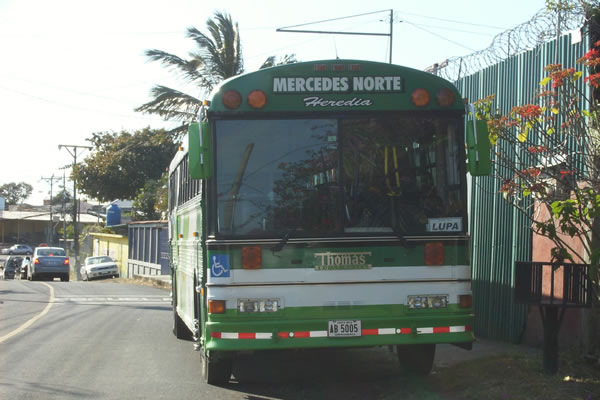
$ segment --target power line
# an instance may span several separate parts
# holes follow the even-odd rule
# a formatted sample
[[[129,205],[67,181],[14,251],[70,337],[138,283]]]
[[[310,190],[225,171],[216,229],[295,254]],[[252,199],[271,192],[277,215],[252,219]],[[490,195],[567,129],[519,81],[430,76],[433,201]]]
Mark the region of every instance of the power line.
[[[118,117],[132,119],[150,121],[163,121],[162,119],[150,118],[139,116],[128,115],[104,111],[100,111],[99,109],[89,109],[84,107],[76,106],[71,104],[60,102],[35,95],[30,94],[22,91],[6,87],[7,86],[0,85],[0,89],[2,89],[28,97],[49,103],[72,109],[84,111],[93,113],[98,114],[110,115]]]
[[[276,29],[276,32],[303,33],[330,34],[354,35],[371,36],[389,36],[389,63],[392,64],[392,57],[393,25],[394,21],[393,10],[389,10],[384,10],[337,18],[318,21],[295,25]],[[383,12],[389,12],[390,17],[389,26],[389,33],[367,32],[345,31],[332,31],[316,30],[290,29],[300,27],[345,19],[374,14],[381,13]]]
[[[412,23],[408,21],[405,20],[403,21],[410,25],[416,27],[414,28],[420,29],[428,33],[441,39],[459,46],[471,51],[475,51],[475,50],[458,42],[454,41],[436,33],[430,31],[418,25]]]
[[[499,27],[488,25],[473,23],[448,19],[433,17],[420,14],[411,13],[402,11],[396,11],[396,13],[400,15],[403,14],[421,17],[422,18],[435,20],[453,23],[457,24],[475,26],[493,29],[502,30],[506,30],[509,28],[503,27]]]

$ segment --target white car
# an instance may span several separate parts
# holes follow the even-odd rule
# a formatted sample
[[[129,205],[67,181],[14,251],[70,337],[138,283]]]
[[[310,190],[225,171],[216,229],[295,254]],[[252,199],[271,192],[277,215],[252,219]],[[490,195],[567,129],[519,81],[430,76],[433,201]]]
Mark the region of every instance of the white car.
[[[116,263],[110,256],[95,256],[86,258],[83,266],[81,267],[80,272],[83,280],[88,281],[92,279],[104,277],[119,277],[119,271]]]
[[[19,255],[32,254],[33,250],[30,246],[26,245],[18,244],[16,244],[8,248],[2,249],[2,254],[15,255]]]

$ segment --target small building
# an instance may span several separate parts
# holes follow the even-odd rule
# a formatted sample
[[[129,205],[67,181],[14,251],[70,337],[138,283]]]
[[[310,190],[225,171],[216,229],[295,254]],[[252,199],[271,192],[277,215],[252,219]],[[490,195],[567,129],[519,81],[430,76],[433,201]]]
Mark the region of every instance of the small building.
[[[28,244],[34,247],[43,242],[51,244],[58,244],[59,240],[56,229],[64,224],[71,225],[72,218],[70,214],[66,214],[63,220],[62,213],[52,212],[47,208],[40,208],[38,209],[23,211],[14,211],[0,210],[0,242],[9,244],[16,243],[21,243]],[[87,214],[78,214],[79,226],[92,225],[98,223],[98,218]]]
[[[128,223],[129,252],[128,263],[128,276],[138,275],[142,276],[155,275],[170,275],[169,262],[168,229],[167,221],[140,221]]]
[[[128,239],[125,235],[91,232],[89,234],[92,238],[92,256],[108,256],[115,260],[115,261],[118,266],[120,276],[125,277],[131,277],[127,274],[128,254]]]

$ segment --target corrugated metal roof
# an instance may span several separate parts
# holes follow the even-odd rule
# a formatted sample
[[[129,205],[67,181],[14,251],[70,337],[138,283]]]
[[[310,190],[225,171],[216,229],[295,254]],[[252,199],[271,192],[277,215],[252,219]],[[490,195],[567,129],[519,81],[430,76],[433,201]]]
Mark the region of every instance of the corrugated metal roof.
[[[50,218],[50,211],[0,211],[0,220],[18,220],[41,221],[48,221]],[[84,223],[95,223],[98,221],[98,217],[86,214],[79,214],[79,222]],[[62,214],[55,212],[52,213],[53,218],[55,217],[62,221]],[[69,223],[72,219],[70,214],[67,214],[65,219]]]

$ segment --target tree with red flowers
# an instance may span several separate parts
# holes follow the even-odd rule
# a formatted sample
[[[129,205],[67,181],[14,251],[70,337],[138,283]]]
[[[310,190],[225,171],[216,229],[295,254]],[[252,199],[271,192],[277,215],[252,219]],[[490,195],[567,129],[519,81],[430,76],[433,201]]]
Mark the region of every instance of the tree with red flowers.
[[[600,40],[577,62],[577,68],[565,68],[557,63],[546,66],[547,76],[540,83],[540,88],[532,103],[514,107],[505,115],[493,110],[494,95],[476,103],[477,118],[487,119],[493,156],[493,176],[501,181],[500,190],[507,201],[530,219],[534,232],[550,239],[554,244],[551,256],[553,262],[572,262],[588,264],[593,286],[593,302],[596,316],[600,307],[600,277],[599,273],[600,255],[600,107],[595,94],[600,85]],[[592,350],[600,353],[600,341],[596,335],[595,344],[596,348]]]

